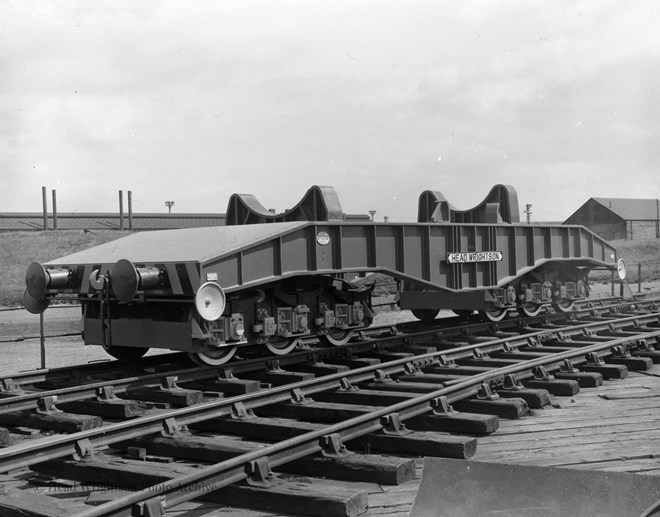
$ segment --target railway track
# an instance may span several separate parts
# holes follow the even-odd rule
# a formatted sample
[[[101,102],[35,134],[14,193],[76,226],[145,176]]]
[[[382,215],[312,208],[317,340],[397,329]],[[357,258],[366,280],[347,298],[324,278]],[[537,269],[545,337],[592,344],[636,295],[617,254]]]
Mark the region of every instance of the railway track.
[[[249,503],[255,507],[275,509],[282,500],[281,512],[326,515],[356,515],[366,510],[368,500],[358,488],[331,491],[327,482],[293,482],[287,475],[329,477],[347,481],[362,479],[382,484],[403,482],[415,472],[410,460],[386,458],[381,455],[472,457],[479,437],[497,431],[499,418],[522,418],[551,403],[553,396],[575,395],[581,387],[596,386],[607,379],[624,377],[629,369],[649,370],[660,355],[655,349],[660,333],[660,313],[652,300],[619,304],[609,301],[568,314],[559,313],[492,324],[471,323],[455,326],[442,323],[424,327],[408,324],[374,330],[357,342],[332,349],[310,349],[274,359],[238,361],[229,368],[179,368],[165,356],[147,372],[127,377],[111,364],[84,368],[68,378],[64,371],[36,372],[3,380],[4,398],[0,399],[0,425],[19,431],[39,427],[45,432],[72,426],[67,434],[16,439],[16,433],[6,433],[8,445],[0,451],[0,473],[31,497],[0,499],[3,511],[31,511],[33,515],[48,507],[49,495],[24,489],[57,480],[85,481],[92,487],[113,486],[112,497],[99,497],[68,507],[65,513],[83,515],[160,515],[185,502],[202,497],[226,504]],[[65,382],[72,384],[61,389],[53,385]]]
[[[85,380],[100,377],[107,380],[127,377],[131,371],[137,375],[152,371],[169,372],[174,375],[181,368],[181,364],[188,364],[185,353],[173,353],[145,357],[130,363],[114,360],[48,369],[27,370],[0,377],[0,397],[18,395],[36,385],[79,384]],[[566,319],[566,314],[550,312],[533,317],[524,317],[500,321],[495,328],[491,322],[481,322],[476,314],[471,318],[455,318],[441,318],[430,324],[422,325],[416,320],[395,325],[387,325],[373,326],[361,332],[361,345],[352,344],[345,347],[319,349],[315,348],[315,340],[301,341],[304,350],[312,352],[320,357],[341,354],[347,349],[358,351],[397,343],[408,337],[415,337],[417,333],[428,334],[431,329],[442,331],[446,336],[459,335],[466,331],[477,333],[487,332],[492,328],[506,329],[519,327],[521,321],[526,321],[530,326]],[[576,302],[576,311],[571,313],[571,317],[582,318],[588,317],[595,310],[607,310],[635,305],[635,301],[621,303],[620,299],[613,297],[605,297],[586,301]],[[251,361],[235,361],[224,366],[240,372],[258,370],[268,359],[262,358]],[[286,365],[308,360],[311,354],[304,352],[270,358]],[[215,372],[216,368],[206,369]],[[390,338],[383,338],[389,334]]]

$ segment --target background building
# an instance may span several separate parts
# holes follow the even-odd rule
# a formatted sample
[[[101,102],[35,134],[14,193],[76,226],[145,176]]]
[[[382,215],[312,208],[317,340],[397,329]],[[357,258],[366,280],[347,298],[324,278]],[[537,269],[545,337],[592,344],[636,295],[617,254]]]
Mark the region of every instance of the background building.
[[[572,224],[585,226],[598,235],[608,240],[626,239],[624,240],[660,238],[660,232],[659,222],[660,216],[660,201],[656,199],[590,198],[562,224]]]

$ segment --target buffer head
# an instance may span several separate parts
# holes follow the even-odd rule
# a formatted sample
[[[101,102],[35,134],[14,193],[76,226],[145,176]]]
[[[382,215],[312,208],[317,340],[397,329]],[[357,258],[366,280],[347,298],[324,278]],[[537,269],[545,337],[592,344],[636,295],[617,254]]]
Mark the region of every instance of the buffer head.
[[[226,304],[226,297],[224,292],[220,286],[214,282],[206,282],[198,289],[195,298],[195,306],[197,311],[204,320],[211,321],[215,321],[223,314]]]

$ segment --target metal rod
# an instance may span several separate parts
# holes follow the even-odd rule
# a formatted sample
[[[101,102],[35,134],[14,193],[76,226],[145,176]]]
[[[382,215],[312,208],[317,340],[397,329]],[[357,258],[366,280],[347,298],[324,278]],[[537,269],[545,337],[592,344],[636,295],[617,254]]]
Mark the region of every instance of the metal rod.
[[[639,263],[638,266],[638,293],[641,293],[641,263]]]
[[[44,314],[43,312],[39,314],[40,318],[40,351],[41,369],[46,369],[46,358],[45,343],[44,320]]]
[[[127,194],[128,198],[128,226],[129,230],[133,230],[132,209],[132,191],[129,190]]]

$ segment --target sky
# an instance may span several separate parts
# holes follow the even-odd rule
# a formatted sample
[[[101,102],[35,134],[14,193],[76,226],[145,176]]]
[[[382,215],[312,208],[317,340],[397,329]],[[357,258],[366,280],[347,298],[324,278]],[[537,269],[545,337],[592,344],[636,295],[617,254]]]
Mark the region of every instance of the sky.
[[[166,201],[174,201],[173,213],[224,212],[231,193],[251,193],[265,206],[280,212],[295,206],[312,185],[334,186],[345,213],[376,211],[375,220],[415,221],[419,194],[426,190],[440,191],[458,210],[478,205],[496,183],[512,185],[517,191],[521,211],[532,203],[532,221],[563,221],[591,197],[656,198],[660,197],[660,3],[652,1],[471,0],[463,1],[319,0],[125,1],[0,0],[0,212],[42,212],[42,186],[57,193],[57,213],[118,211],[118,191],[132,192],[134,213],[167,213]]]

